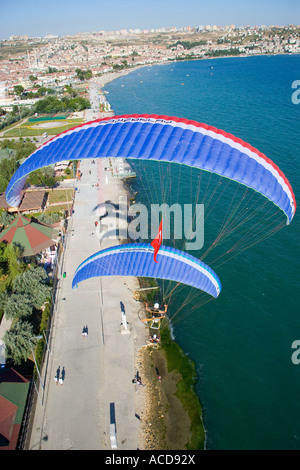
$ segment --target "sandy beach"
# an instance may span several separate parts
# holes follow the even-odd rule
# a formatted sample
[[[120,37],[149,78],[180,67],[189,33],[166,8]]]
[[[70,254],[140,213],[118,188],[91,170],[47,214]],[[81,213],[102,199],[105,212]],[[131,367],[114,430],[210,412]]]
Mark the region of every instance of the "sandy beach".
[[[144,347],[139,350],[137,357],[137,365],[142,374],[144,387],[137,391],[136,396],[136,409],[141,421],[139,435],[138,448],[142,450],[185,450],[191,435],[191,421],[187,412],[178,398],[176,397],[177,385],[181,377],[177,372],[168,373],[168,363],[162,350],[149,347]],[[156,370],[158,368],[161,379],[159,381]]]
[[[141,68],[148,67],[152,66],[150,65],[140,65],[129,69],[125,69],[117,72],[110,72],[103,74],[100,76],[93,79],[93,80],[101,86],[103,86],[108,83],[116,79],[129,74]],[[157,63],[153,65],[161,65]]]

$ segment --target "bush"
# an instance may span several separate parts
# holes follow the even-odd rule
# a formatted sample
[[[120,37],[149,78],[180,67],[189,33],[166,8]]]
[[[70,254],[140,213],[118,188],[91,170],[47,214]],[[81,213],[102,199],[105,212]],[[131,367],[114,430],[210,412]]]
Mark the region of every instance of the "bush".
[[[44,354],[45,344],[44,331],[47,337],[47,330],[48,328],[51,311],[51,305],[50,301],[48,301],[45,306],[44,310],[43,311],[40,325],[39,330],[39,334],[44,336],[38,341],[35,352],[35,357],[38,368],[41,369]],[[36,375],[37,373],[35,369],[34,374],[34,378],[36,381]]]

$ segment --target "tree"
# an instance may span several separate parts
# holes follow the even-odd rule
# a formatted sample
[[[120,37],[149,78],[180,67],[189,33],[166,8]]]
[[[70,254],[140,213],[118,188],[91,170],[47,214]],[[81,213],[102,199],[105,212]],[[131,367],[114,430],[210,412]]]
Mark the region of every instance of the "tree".
[[[91,70],[84,70],[86,71],[79,69],[81,68],[76,68],[75,71],[77,75],[77,76],[81,81],[88,80],[92,78],[93,74]]]
[[[17,169],[18,168],[18,164],[15,158],[13,157],[11,158],[5,158],[1,160],[0,165],[0,174],[3,179],[9,181]]]
[[[38,89],[37,94],[39,96],[44,96],[48,91],[49,90],[45,87],[42,86]]]
[[[65,85],[65,87],[64,87],[67,93],[73,98],[74,98],[79,94],[76,92],[77,91],[73,89],[71,85]]]
[[[91,106],[89,100],[81,97],[70,98],[70,96],[65,96],[60,100],[50,96],[38,101],[35,105],[35,111],[40,114],[45,113],[55,113],[63,111],[73,111],[82,110],[87,108]]]
[[[31,296],[27,294],[23,294],[13,293],[12,295],[6,298],[3,308],[5,315],[7,319],[16,320],[27,317],[31,315],[33,309]]]
[[[50,67],[49,65],[47,73],[51,74],[49,73],[55,73],[59,71],[57,68],[54,67]]]
[[[0,193],[1,193],[5,192],[8,185],[9,181],[6,179],[1,175],[0,176]]]
[[[40,114],[47,113],[49,114],[64,111],[65,109],[64,103],[60,100],[55,98],[55,97],[50,96],[45,98],[38,101],[35,105],[35,111]]]
[[[42,267],[38,266],[36,267],[31,267],[31,268],[15,278],[13,282],[13,290],[20,295],[28,295],[30,299],[31,306],[37,309],[41,308],[45,301],[49,298],[51,289],[50,286],[46,285],[45,282],[48,277],[45,271]]]
[[[48,213],[44,212],[39,215],[35,216],[38,220],[40,222],[47,225],[51,225],[55,223],[60,221],[62,219],[62,215],[60,212],[56,212]]]
[[[12,157],[5,159],[10,161],[6,162],[3,169],[2,163],[4,159],[1,161],[0,166],[1,166],[0,171],[1,175],[5,171],[9,170],[9,172],[6,176],[7,179],[10,179],[13,174],[16,170],[18,166],[18,162],[17,161],[23,158],[27,158],[35,149],[36,151],[36,146],[33,142],[29,141],[24,142],[23,139],[15,142],[8,139],[4,139],[4,140],[0,142],[0,147],[3,149],[7,149],[8,154],[12,154],[16,151],[16,158]]]
[[[34,186],[39,186],[43,184],[42,180],[43,178],[41,169],[39,169],[30,173],[30,174],[27,179],[26,183],[27,183]]]
[[[23,272],[25,268],[24,264],[21,260],[21,248],[14,244],[0,243],[0,265],[2,273],[6,275],[7,278],[5,282],[7,287],[10,286],[15,277]]]
[[[2,225],[5,227],[6,227],[14,220],[15,216],[12,214],[11,214],[5,210],[4,209],[0,209],[0,225]],[[0,180],[1,182],[1,178],[0,176]]]
[[[14,86],[14,91],[16,95],[21,96],[25,90],[23,86],[21,85],[18,85]]]
[[[46,168],[36,170],[30,173],[30,174],[27,179],[27,183],[31,185],[38,186],[45,186],[49,188],[53,188],[55,185],[57,181],[54,175],[54,171],[52,167],[44,167]]]
[[[12,114],[15,116],[19,115],[19,107],[17,105],[13,105]]]
[[[3,279],[6,275],[7,277],[7,266],[6,261],[3,256],[4,252],[6,246],[5,243],[0,243],[0,277],[2,278],[1,281],[3,281]]]
[[[82,97],[78,97],[70,100],[69,101],[67,105],[67,106],[71,111],[71,109],[75,111],[80,111],[89,107],[90,105],[90,104],[89,100]]]
[[[21,364],[22,362],[27,360],[38,340],[34,336],[33,329],[32,325],[28,322],[20,320],[21,321],[16,322],[11,329],[5,332],[3,339],[5,345],[7,357],[12,359],[16,364]]]

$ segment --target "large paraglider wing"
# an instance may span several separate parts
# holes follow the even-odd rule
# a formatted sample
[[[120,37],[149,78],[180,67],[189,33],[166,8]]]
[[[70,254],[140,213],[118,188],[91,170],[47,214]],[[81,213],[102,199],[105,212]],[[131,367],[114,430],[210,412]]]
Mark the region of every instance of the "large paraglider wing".
[[[79,283],[92,277],[107,276],[132,276],[157,278],[174,281],[194,287],[208,293],[214,297],[218,296],[221,290],[221,284],[219,279],[212,269],[196,258],[179,250],[165,246],[161,246],[157,256],[157,264],[153,258],[154,248],[149,244],[144,244],[130,244],[120,245],[105,249],[100,251],[88,258],[78,266],[73,278],[72,285],[74,289]]]
[[[19,168],[13,176],[6,190],[6,200],[10,205],[15,207],[19,205],[21,192],[29,173],[39,168],[65,160],[105,157],[115,157],[158,160],[179,163],[209,171],[236,181],[254,189],[276,204],[287,216],[288,223],[292,220],[296,209],[296,202],[291,185],[279,168],[269,159],[257,150],[241,140],[220,130],[197,122],[173,117],[153,115],[126,115],[106,118],[83,124],[62,133],[51,139],[36,150]]]

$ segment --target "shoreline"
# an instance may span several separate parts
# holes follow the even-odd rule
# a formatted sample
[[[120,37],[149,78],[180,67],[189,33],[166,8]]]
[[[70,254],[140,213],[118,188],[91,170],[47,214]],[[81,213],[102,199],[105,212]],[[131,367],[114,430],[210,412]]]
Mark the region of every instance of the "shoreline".
[[[205,450],[205,430],[203,422],[202,404],[196,392],[195,385],[198,378],[195,369],[194,362],[190,359],[172,336],[170,323],[164,323],[159,331],[162,342],[158,345],[147,342],[152,330],[145,324],[142,333],[143,338],[137,338],[137,343],[143,345],[135,350],[135,366],[142,380],[142,386],[136,384],[134,396],[136,418],[139,420],[139,428],[137,448],[141,450]],[[128,197],[132,196],[126,181],[120,181],[120,194],[123,190]],[[136,300],[139,305],[139,312],[143,311],[146,318],[146,312],[143,300]],[[134,278],[135,283],[140,287],[140,282],[138,278]],[[176,368],[172,368],[172,364],[176,364]],[[131,167],[127,160],[126,164]]]
[[[162,340],[160,345],[149,344],[148,339],[152,330],[144,322],[144,328],[139,332],[136,340],[137,346],[135,353],[135,369],[139,374],[142,380],[142,385],[134,384],[134,399],[136,416],[139,422],[137,449],[142,450],[203,450],[205,431],[203,424],[202,407],[200,400],[196,393],[195,388],[190,394],[191,404],[184,403],[183,397],[179,390],[179,385],[184,382],[182,370],[171,370],[171,363],[177,360],[178,364],[184,359],[191,368],[188,380],[187,389],[195,384],[195,371],[194,364],[175,341],[172,336],[169,324],[163,325],[163,330],[158,330]],[[123,192],[130,198],[131,194],[125,181],[119,180],[119,195]],[[193,425],[190,411],[191,407],[200,411],[199,413],[197,425]],[[143,316],[146,317],[144,300],[135,300],[139,306],[139,312],[143,311]],[[171,347],[171,361],[167,353],[168,342]],[[133,278],[133,284],[140,286],[139,278]],[[200,439],[194,439],[196,434],[200,435]],[[141,321],[138,315],[134,322]],[[196,447],[192,446],[196,440]],[[130,168],[130,163],[126,163]],[[159,371],[160,381],[158,378]]]
[[[158,450],[168,449],[172,449],[171,445],[176,439],[176,450],[183,449],[185,445],[189,445],[186,441],[190,435],[188,433],[191,428],[191,418],[182,400],[179,404],[174,398],[178,398],[177,394],[182,376],[177,370],[170,370],[169,365],[168,356],[163,346],[158,349],[151,348],[145,345],[147,336],[147,328],[141,328],[138,315],[135,312],[137,303],[132,301],[129,292],[127,292],[128,297],[133,305],[132,312],[132,318],[134,316],[133,332],[135,333],[134,340],[135,344],[133,357],[136,368],[140,371],[143,381],[144,387],[134,385],[134,391],[130,390],[128,395],[131,401],[133,393],[133,399],[135,403],[135,409],[139,417],[139,433],[138,446],[141,450],[145,449]],[[186,431],[177,436],[167,434],[179,423],[183,423],[183,427]],[[131,72],[132,71],[123,74],[117,73],[112,77],[106,83]],[[120,180],[120,192],[126,191],[125,184]],[[158,381],[155,367],[158,367],[162,380]],[[175,339],[172,339],[171,347],[177,344]],[[138,284],[137,278],[133,278],[133,284]],[[143,331],[140,333],[137,332],[136,328]],[[142,302],[139,302],[140,307],[143,308]],[[193,373],[189,376],[193,379]],[[62,281],[65,283],[69,281]]]
[[[136,369],[141,377],[143,386],[135,385],[135,394],[134,399],[136,412],[136,416],[140,423],[139,428],[137,448],[141,450],[205,450],[205,430],[203,422],[202,404],[195,390],[196,376],[194,363],[184,352],[172,336],[169,324],[161,334],[162,342],[159,346],[147,345],[146,339],[151,328],[145,327],[143,334],[144,340],[140,337],[138,343],[142,342],[143,346],[136,349],[135,360]],[[106,77],[105,84],[130,73],[127,69],[124,73],[116,72]],[[124,180],[121,185],[125,194],[130,197],[130,191]],[[177,359],[179,365],[177,370],[171,368],[171,364]],[[138,301],[141,305],[140,310],[145,309],[143,301]],[[161,378],[158,380],[158,371]],[[104,86],[103,80],[100,86]],[[127,160],[126,164],[131,167]]]
[[[103,87],[107,84],[115,80],[131,73],[142,68],[157,66],[169,65],[173,63],[177,63],[193,61],[214,60],[219,59],[240,58],[263,57],[291,56],[296,55],[300,55],[299,53],[275,53],[273,54],[253,54],[249,55],[247,54],[231,55],[211,57],[194,58],[190,58],[179,60],[174,60],[157,62],[149,64],[138,65],[116,72],[109,72],[102,75],[98,77],[93,77],[92,81],[93,80],[97,81],[101,81],[101,87]]]
[[[144,346],[137,353],[137,367],[143,379],[143,387],[139,387],[136,393],[136,411],[140,421],[138,449],[143,450],[205,450],[205,432],[202,414],[202,406],[194,388],[195,382],[195,371],[194,364],[185,354],[178,344],[172,339],[168,340],[165,336],[160,347]],[[171,364],[177,359],[179,366],[172,369]],[[183,361],[184,367],[179,365]],[[172,352],[168,352],[168,347]]]
[[[142,450],[170,450],[175,449],[185,450],[187,445],[189,445],[189,439],[191,432],[191,420],[188,410],[176,396],[182,375],[173,371],[169,371],[168,357],[164,354],[163,348],[155,349],[145,345],[137,351],[136,358],[136,369],[139,370],[143,381],[144,387],[136,386],[135,400],[136,402],[136,412],[140,420],[140,427],[138,448]],[[148,68],[155,65],[170,65],[173,61],[160,63],[150,64],[135,67],[121,71],[107,74],[101,77],[101,87],[138,69],[146,67]],[[218,57],[208,57],[201,59],[187,59],[186,61],[196,60],[219,59],[236,58],[241,57],[276,56],[284,54],[259,54],[250,56],[246,55]],[[191,447],[193,450],[205,448],[206,438],[206,432],[203,421],[203,414],[202,408],[199,415],[203,432],[201,440],[201,446],[196,448]],[[169,431],[172,429],[172,423],[181,424],[181,429],[186,430],[180,434],[179,429],[176,436],[170,437]],[[158,367],[162,378],[161,382],[159,382],[154,367]],[[195,381],[192,386],[201,408],[201,399],[197,396],[194,385]],[[172,447],[172,437],[174,442],[176,442],[176,447]],[[172,343],[177,346],[176,339]],[[195,375],[191,373],[191,379]],[[182,351],[186,358],[186,354]],[[185,62],[181,60],[179,62]]]

